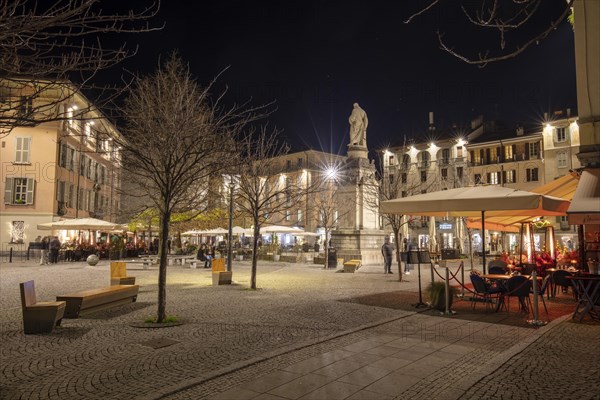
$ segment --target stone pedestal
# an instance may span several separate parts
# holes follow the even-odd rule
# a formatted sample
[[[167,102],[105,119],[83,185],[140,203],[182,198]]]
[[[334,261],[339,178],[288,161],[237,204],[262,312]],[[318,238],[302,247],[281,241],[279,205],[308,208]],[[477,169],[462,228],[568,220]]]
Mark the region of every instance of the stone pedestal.
[[[340,216],[337,230],[333,230],[331,241],[337,252],[337,257],[342,258],[346,261],[354,259],[361,260],[363,264],[383,264],[383,258],[381,254],[381,247],[384,242],[385,232],[379,229],[378,196],[378,183],[375,177],[375,165],[368,158],[368,150],[365,146],[348,145],[348,156],[344,170],[344,176],[337,193]]]

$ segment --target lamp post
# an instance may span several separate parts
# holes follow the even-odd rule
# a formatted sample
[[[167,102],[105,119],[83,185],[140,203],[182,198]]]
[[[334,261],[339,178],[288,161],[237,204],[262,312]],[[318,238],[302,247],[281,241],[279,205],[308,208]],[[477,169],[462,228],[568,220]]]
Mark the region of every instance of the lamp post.
[[[228,224],[227,261],[227,270],[228,272],[232,271],[232,239],[233,217],[233,207],[234,203],[233,198],[235,186],[234,175],[229,175],[229,207]]]

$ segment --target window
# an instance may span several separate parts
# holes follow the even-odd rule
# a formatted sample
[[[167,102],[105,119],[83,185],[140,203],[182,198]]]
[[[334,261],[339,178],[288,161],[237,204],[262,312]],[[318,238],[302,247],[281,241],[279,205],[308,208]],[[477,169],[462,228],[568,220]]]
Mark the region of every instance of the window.
[[[450,157],[450,149],[447,148],[442,150],[442,158],[447,164]]]
[[[291,212],[288,210],[286,210],[285,213],[285,219],[286,221],[290,221],[291,219]]]
[[[31,137],[16,137],[16,141],[15,163],[19,163],[23,164],[30,163],[30,155],[31,141]]]
[[[402,190],[401,195],[402,198],[407,197],[407,191],[403,191]]]
[[[390,155],[388,159],[388,165],[393,166],[395,163],[395,159],[394,155]]]
[[[390,174],[389,177],[389,183],[391,186],[394,182],[394,174]]]
[[[70,184],[68,184],[68,192],[66,191],[68,193],[67,202],[67,207],[69,208],[73,208],[74,200],[74,194],[75,186]]]
[[[430,153],[426,151],[424,151],[420,153],[421,155],[421,167],[428,167],[429,165],[430,157]]]
[[[448,178],[448,169],[446,168],[442,168],[441,171],[441,176],[442,180],[447,180]]]
[[[526,171],[526,181],[529,182],[533,182],[538,181],[538,168],[528,168]]]
[[[566,168],[567,166],[567,152],[558,152],[557,155],[557,167],[560,168]]]
[[[297,166],[298,168],[302,168],[303,166],[303,158],[298,158],[297,162]]]
[[[481,174],[475,174],[474,176],[474,180],[475,184],[480,184],[482,183]]]
[[[463,147],[461,146],[457,146],[456,149],[457,158],[463,158]]]
[[[297,221],[300,223],[302,220],[302,210],[297,210]]]
[[[402,164],[401,168],[404,169],[408,169],[411,161],[410,156],[411,155],[405,154],[402,159]]]
[[[461,179],[463,178],[463,167],[457,167],[456,171],[457,175],[458,178]]]
[[[291,160],[286,160],[286,169],[289,170],[291,169]]]
[[[16,205],[20,204],[24,205],[29,204],[33,204],[34,200],[34,194],[35,182],[33,178],[12,177],[10,178],[7,177],[5,183],[4,204]]]
[[[488,184],[492,184],[497,185],[499,182],[499,173],[497,172],[487,173],[487,180]]]
[[[25,116],[32,113],[33,111],[33,98],[31,97],[24,96],[20,96],[19,105],[19,113]]]
[[[427,180],[427,171],[421,171],[421,182],[426,182]]]
[[[477,165],[481,163],[480,153],[476,151],[472,151],[470,152],[471,162],[472,164]]]
[[[539,158],[540,152],[540,144],[539,142],[535,142],[533,143],[529,143],[529,157],[535,159],[535,158]]]
[[[567,139],[567,132],[565,127],[561,127],[563,128],[556,128],[555,132],[556,132],[555,136],[555,140],[557,143],[561,143],[566,141]]]
[[[405,184],[406,182],[407,184],[407,175],[406,173],[402,173],[401,176],[401,183]]]
[[[508,146],[504,146],[504,160],[507,161],[513,161],[514,159],[514,150],[513,145],[506,145]]]
[[[503,182],[506,183],[515,183],[516,181],[516,171],[514,170],[506,170],[508,171],[503,171]]]

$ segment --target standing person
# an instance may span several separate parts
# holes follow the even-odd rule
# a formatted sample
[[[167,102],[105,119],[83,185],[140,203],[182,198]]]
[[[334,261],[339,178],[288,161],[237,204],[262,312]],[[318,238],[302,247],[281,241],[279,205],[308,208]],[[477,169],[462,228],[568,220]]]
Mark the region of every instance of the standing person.
[[[171,243],[172,243],[170,238],[168,239],[167,240],[167,244],[168,254],[171,254]]]
[[[49,261],[49,247],[50,237],[46,236],[42,239],[41,244],[41,254],[40,265],[48,265]]]
[[[50,263],[58,263],[59,254],[59,250],[61,246],[61,243],[56,235],[51,240],[49,244],[50,256]]]
[[[384,258],[384,273],[391,274],[392,274],[391,267],[392,263],[393,251],[394,251],[393,247],[390,242],[388,237],[385,237],[384,243],[381,249],[382,254]]]
[[[410,275],[410,271],[413,267],[412,266],[409,262],[411,258],[410,257],[410,252],[413,251],[418,251],[418,247],[415,238],[411,239],[408,245],[408,253],[409,251],[407,263],[406,261],[405,266],[405,270],[404,274],[406,275]]]

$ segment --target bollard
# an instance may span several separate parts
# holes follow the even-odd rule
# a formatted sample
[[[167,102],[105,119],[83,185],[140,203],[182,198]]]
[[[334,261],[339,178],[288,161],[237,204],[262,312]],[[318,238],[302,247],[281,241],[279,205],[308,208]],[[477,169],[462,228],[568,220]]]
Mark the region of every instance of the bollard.
[[[461,261],[459,268],[461,268],[461,290],[462,290],[461,294],[461,298],[463,298],[464,300],[465,292],[465,280],[464,267],[464,263],[465,262]]]
[[[13,252],[13,248],[11,247],[10,246],[9,255],[9,263],[12,263]]]

